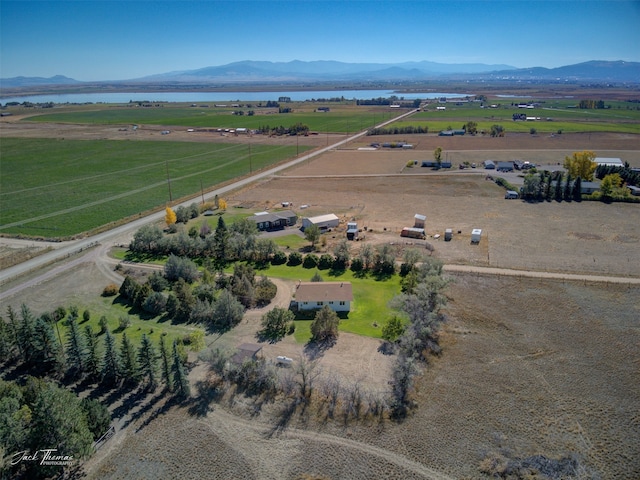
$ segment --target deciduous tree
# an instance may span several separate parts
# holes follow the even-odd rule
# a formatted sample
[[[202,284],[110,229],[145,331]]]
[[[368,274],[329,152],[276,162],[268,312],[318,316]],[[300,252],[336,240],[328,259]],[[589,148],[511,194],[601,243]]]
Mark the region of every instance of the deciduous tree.
[[[305,239],[310,242],[313,248],[318,241],[320,237],[320,230],[318,226],[316,225],[311,225],[307,227],[306,227],[304,231]]]
[[[177,218],[176,214],[172,208],[167,206],[165,210],[165,223],[169,226],[176,224]]]
[[[333,343],[337,340],[338,334],[339,317],[337,315],[328,305],[324,305],[316,314],[310,328],[312,336],[311,342],[316,343]]]
[[[282,339],[286,334],[290,323],[294,320],[295,316],[290,310],[278,307],[275,308],[264,314],[262,317],[261,323],[263,328],[259,333],[262,337],[275,341]]]
[[[574,152],[571,157],[567,156],[565,158],[563,166],[572,177],[579,177],[584,181],[592,181],[595,170],[597,166],[596,162],[594,161],[595,157],[595,153],[591,151],[583,151],[581,152]]]

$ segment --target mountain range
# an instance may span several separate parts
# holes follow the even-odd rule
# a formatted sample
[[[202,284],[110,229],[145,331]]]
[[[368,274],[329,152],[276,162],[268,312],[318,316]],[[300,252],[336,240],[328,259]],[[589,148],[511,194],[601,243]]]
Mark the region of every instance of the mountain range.
[[[17,77],[0,79],[0,85],[4,88],[14,88],[50,85],[74,85],[104,83],[111,85],[136,83],[143,84],[244,84],[308,82],[392,82],[453,79],[466,80],[561,81],[586,82],[640,83],[640,63],[621,61],[593,61],[553,68],[536,67],[519,69],[508,65],[468,64],[448,64],[425,61],[396,63],[349,63],[333,61],[303,61],[295,60],[290,62],[242,61],[219,66],[211,66],[199,69],[163,73],[130,80],[102,82],[81,82],[62,75],[47,78],[37,77]]]

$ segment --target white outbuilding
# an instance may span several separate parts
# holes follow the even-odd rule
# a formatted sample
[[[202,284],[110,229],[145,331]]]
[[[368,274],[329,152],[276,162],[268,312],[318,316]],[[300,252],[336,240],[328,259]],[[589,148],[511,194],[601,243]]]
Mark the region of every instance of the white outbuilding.
[[[302,222],[302,226],[303,230],[307,228],[312,225],[315,225],[322,230],[323,229],[336,228],[339,224],[339,218],[334,214],[327,214],[325,215],[303,218]]]

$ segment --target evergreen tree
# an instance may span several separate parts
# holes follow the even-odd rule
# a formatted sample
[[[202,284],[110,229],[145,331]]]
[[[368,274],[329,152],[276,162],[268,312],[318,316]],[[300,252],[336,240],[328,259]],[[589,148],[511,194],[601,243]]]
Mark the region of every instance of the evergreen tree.
[[[581,200],[581,189],[582,191],[581,182],[581,177],[577,177],[574,183],[573,188],[573,197],[574,201],[580,202]]]
[[[13,342],[11,333],[10,326],[7,322],[5,322],[4,318],[0,317],[0,363],[8,360],[11,355],[13,347]]]
[[[177,346],[177,341],[174,341],[173,346],[173,389],[177,397],[182,398],[186,398],[190,396],[190,387],[188,379],[184,370]]]
[[[572,199],[572,182],[571,175],[567,174],[566,182],[565,184],[563,196],[565,201],[571,201]]]
[[[34,360],[44,367],[45,370],[59,370],[62,368],[63,360],[62,347],[56,337],[51,324],[41,317],[37,320],[35,330],[35,341],[36,349],[34,355]]]
[[[162,377],[169,391],[172,389],[171,384],[170,366],[169,362],[168,353],[163,335],[160,338],[160,355],[162,371]]]
[[[84,371],[85,363],[85,347],[84,338],[82,337],[76,316],[70,315],[68,318],[68,324],[67,337],[66,352],[68,368],[77,372],[80,373]]]
[[[96,378],[99,374],[101,369],[100,358],[98,353],[99,343],[99,338],[94,333],[90,325],[86,325],[84,333],[87,349],[86,362],[86,371],[91,377]]]
[[[7,308],[7,313],[9,320],[5,325],[7,330],[6,331],[6,338],[10,345],[9,354],[10,356],[14,346],[18,350],[19,355],[22,356],[21,346],[18,340],[19,324],[15,312],[10,305]],[[3,323],[5,321],[2,319]]]
[[[123,332],[120,353],[120,359],[123,377],[128,381],[136,383],[138,379],[138,372],[135,351],[125,332]]]
[[[214,234],[213,243],[213,259],[214,267],[218,270],[222,270],[226,265],[229,259],[229,232],[222,216],[218,217],[218,223]]]
[[[157,383],[156,374],[156,368],[157,362],[155,348],[147,335],[143,334],[140,347],[138,353],[138,364],[140,368],[140,371],[146,379],[148,384],[151,389],[155,389]]]
[[[551,185],[551,175],[547,175],[546,177],[545,190],[545,197],[546,201],[550,202],[552,200],[554,192]]]
[[[561,202],[563,198],[563,191],[562,187],[561,176],[557,176],[555,187],[554,195],[556,201]]]
[[[109,330],[106,330],[105,339],[105,352],[102,371],[103,381],[109,384],[113,385],[119,380],[121,375],[120,370],[120,365],[117,352],[116,350],[115,339]]]
[[[35,347],[35,317],[24,303],[21,308],[21,321],[18,328],[17,335],[17,340],[23,359],[27,363],[31,363],[36,350]],[[9,316],[12,317],[12,311]]]

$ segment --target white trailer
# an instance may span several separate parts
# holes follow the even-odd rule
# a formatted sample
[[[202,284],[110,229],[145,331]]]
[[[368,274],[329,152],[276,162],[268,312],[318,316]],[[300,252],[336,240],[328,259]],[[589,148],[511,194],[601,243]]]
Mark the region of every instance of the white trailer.
[[[472,230],[471,239],[471,243],[475,243],[475,244],[479,243],[481,239],[482,231],[481,229],[474,229]]]
[[[276,365],[279,366],[288,367],[292,365],[294,360],[290,358],[285,356],[277,356],[276,359]]]
[[[413,238],[420,239],[424,239],[426,238],[426,234],[424,229],[422,228],[410,227],[404,227],[401,232],[400,236],[403,237]]]

